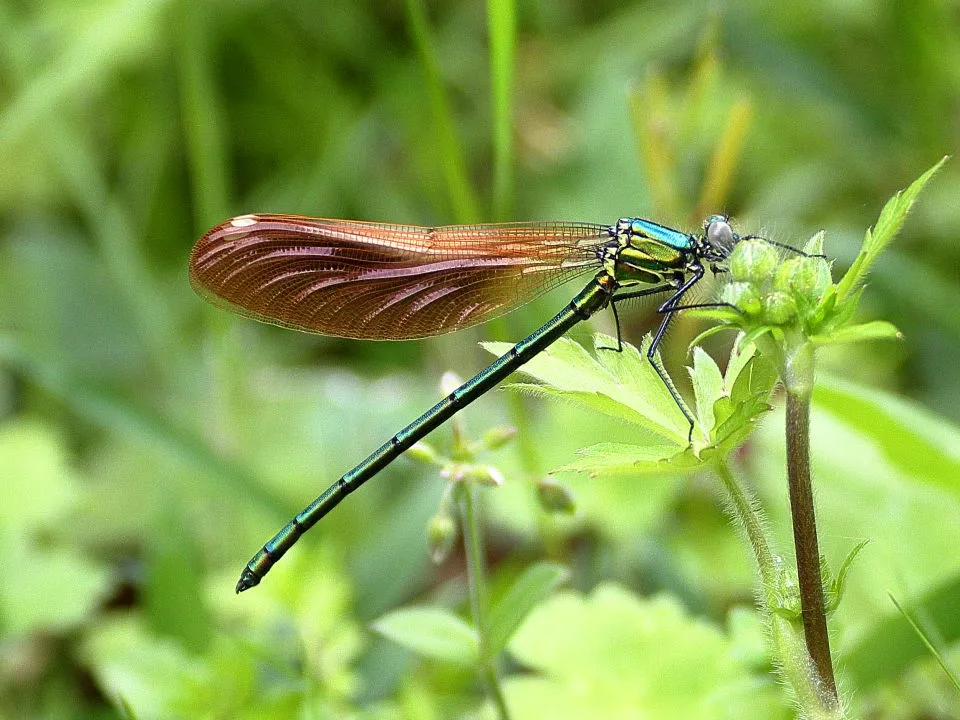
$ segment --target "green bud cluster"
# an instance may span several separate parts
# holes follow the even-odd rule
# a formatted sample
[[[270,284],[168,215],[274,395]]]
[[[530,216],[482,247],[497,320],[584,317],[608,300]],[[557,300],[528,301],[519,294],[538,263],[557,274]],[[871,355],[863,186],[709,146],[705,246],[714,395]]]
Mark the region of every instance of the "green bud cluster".
[[[741,241],[734,249],[728,262],[731,280],[721,290],[721,300],[734,306],[749,318],[765,325],[783,326],[804,323],[832,282],[829,263],[822,257],[799,255],[782,259],[780,249],[758,238]]]

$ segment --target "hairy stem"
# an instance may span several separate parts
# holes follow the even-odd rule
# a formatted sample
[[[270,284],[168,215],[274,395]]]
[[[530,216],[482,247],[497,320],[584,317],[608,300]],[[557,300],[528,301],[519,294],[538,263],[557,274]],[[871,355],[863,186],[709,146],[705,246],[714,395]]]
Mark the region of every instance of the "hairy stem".
[[[787,391],[786,424],[787,470],[804,633],[809,654],[820,680],[825,701],[835,706],[839,702],[830,650],[824,603],[821,568],[810,472],[809,416],[813,377],[813,350],[809,344],[801,343],[787,356],[783,376]]]
[[[482,532],[476,495],[477,489],[474,483],[467,482],[462,485],[460,494],[461,524],[463,529],[466,554],[468,587],[473,621],[479,639],[479,671],[489,696],[495,707],[499,720],[509,720],[509,715],[500,685],[496,659],[490,652],[487,600]]]
[[[765,588],[773,587],[776,580],[776,566],[763,527],[762,519],[748,492],[735,478],[726,459],[716,462],[715,469],[725,488],[732,506],[732,513],[745,532],[753,550],[762,582]]]
[[[801,716],[813,720],[840,720],[846,716],[833,699],[825,699],[822,687],[803,640],[796,631],[791,621],[778,612],[778,606],[789,592],[784,586],[784,576],[766,533],[762,513],[743,484],[738,481],[731,469],[727,459],[721,459],[713,465],[728,494],[729,510],[735,521],[744,531],[754,552],[762,585],[759,602],[767,619],[775,662],[781,674],[794,690],[798,704],[802,710]]]

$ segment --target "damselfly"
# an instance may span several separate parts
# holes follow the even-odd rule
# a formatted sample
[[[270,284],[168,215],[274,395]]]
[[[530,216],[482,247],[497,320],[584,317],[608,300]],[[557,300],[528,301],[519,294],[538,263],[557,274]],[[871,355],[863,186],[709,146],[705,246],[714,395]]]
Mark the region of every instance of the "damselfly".
[[[687,234],[641,218],[624,218],[612,225],[564,222],[458,225],[433,228],[255,213],[234,218],[211,229],[195,246],[189,264],[192,285],[203,298],[246,317],[302,331],[358,339],[394,340],[418,338],[463,329],[505,314],[549,289],[590,271],[594,277],[558,314],[386,442],[361,463],[346,473],[266,543],[246,565],[236,588],[238,593],[258,584],[280,557],[315,523],[424,436],[484,394],[579,323],[609,306],[615,315],[620,301],[667,292],[672,294],[656,308],[662,317],[646,355],[693,429],[693,417],[657,360],[657,350],[675,312],[724,303],[682,305],[681,300],[705,275],[705,265],[717,273],[740,238],[723,215],[709,216],[700,234]]]

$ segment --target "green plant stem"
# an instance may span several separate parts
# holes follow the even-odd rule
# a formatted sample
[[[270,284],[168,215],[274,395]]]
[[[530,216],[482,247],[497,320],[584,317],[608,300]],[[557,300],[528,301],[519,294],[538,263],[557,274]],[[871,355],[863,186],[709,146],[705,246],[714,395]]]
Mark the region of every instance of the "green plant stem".
[[[515,59],[516,37],[516,13],[515,0],[487,0],[487,10],[491,66],[491,91],[493,114],[493,213],[496,220],[504,220],[508,216],[512,197],[512,94]]]
[[[813,382],[813,348],[809,343],[801,342],[793,347],[787,356],[782,376],[787,390],[786,421],[787,471],[804,633],[808,652],[818,675],[825,701],[835,706],[839,703],[829,644],[823,594],[822,577],[810,472],[809,437],[810,400]]]
[[[805,645],[791,621],[778,611],[784,597],[789,594],[782,571],[767,536],[761,511],[746,489],[736,478],[731,470],[727,459],[723,458],[714,463],[714,469],[727,491],[731,515],[747,536],[757,562],[762,588],[759,598],[760,605],[767,619],[776,664],[782,676],[794,690],[803,717],[812,720],[840,720],[846,716],[833,698],[826,703],[822,687]]]
[[[763,586],[767,590],[775,587],[777,580],[777,568],[766,537],[759,511],[745,489],[735,478],[726,459],[722,459],[715,464],[715,469],[727,492],[732,506],[732,513],[746,533],[754,553]]]
[[[476,222],[478,217],[478,204],[470,183],[465,156],[456,129],[456,125],[444,85],[430,32],[423,0],[406,0],[407,17],[411,34],[424,75],[426,99],[434,127],[436,153],[456,221],[463,223]]]
[[[461,525],[463,529],[467,564],[467,577],[473,622],[478,636],[479,652],[479,670],[482,680],[495,707],[499,720],[509,720],[509,715],[500,685],[496,659],[490,652],[489,633],[485,579],[485,565],[483,553],[483,542],[478,503],[475,494],[477,490],[475,483],[468,482],[463,484],[460,495]]]

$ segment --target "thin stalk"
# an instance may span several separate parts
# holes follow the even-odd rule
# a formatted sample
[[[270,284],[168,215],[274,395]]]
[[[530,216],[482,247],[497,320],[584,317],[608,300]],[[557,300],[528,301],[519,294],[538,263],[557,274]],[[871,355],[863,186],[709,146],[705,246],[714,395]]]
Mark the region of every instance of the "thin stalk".
[[[460,496],[461,524],[463,530],[467,564],[467,577],[473,623],[478,635],[479,651],[479,671],[487,692],[495,707],[499,720],[509,720],[509,715],[500,685],[495,656],[490,654],[488,614],[482,532],[479,514],[479,505],[475,496],[477,491],[475,483],[467,482],[462,485]]]
[[[757,562],[762,584],[766,590],[774,587],[777,581],[777,568],[767,540],[759,510],[745,489],[735,478],[726,459],[722,459],[715,464],[715,470],[720,478],[728,494],[733,514],[745,532],[751,545]]]
[[[470,183],[467,164],[457,132],[453,114],[444,85],[430,32],[423,0],[406,0],[407,16],[413,41],[424,76],[427,105],[434,127],[436,154],[455,217],[461,223],[476,222],[478,215],[478,204]]]
[[[496,220],[503,220],[508,215],[512,197],[512,95],[515,59],[516,35],[516,13],[515,0],[487,0],[488,29],[490,44],[491,91],[493,118],[493,213]]]
[[[826,701],[821,682],[804,643],[790,620],[778,612],[778,606],[789,592],[784,586],[784,577],[767,536],[761,511],[745,487],[736,479],[727,461],[724,457],[713,465],[728,494],[730,511],[735,520],[745,532],[753,550],[761,580],[762,591],[757,598],[767,619],[775,661],[780,673],[793,689],[799,706],[802,710],[801,716],[810,720],[840,720],[845,717],[834,696]]]
[[[787,470],[804,633],[809,654],[821,682],[824,699],[835,707],[838,703],[838,695],[830,651],[823,594],[822,577],[810,472],[809,435],[810,400],[813,382],[813,348],[803,341],[788,355],[783,374],[787,392],[786,423]]]

